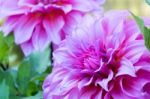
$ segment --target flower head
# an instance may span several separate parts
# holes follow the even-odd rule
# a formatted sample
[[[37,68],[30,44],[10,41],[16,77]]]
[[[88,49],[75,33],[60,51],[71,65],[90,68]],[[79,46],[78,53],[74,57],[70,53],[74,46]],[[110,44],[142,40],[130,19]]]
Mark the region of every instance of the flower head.
[[[2,29],[5,35],[7,35],[12,31],[14,32],[15,40],[15,42],[21,46],[25,54],[27,55],[32,52],[33,49],[41,50],[45,49],[46,46],[47,48],[48,43],[52,41],[53,43],[58,44],[61,40],[65,38],[66,34],[69,34],[72,30],[72,29],[76,23],[77,24],[83,15],[84,13],[95,10],[95,9],[99,9],[99,4],[103,4],[104,0],[98,0],[100,1],[94,0],[12,0],[0,0],[0,18],[6,18],[5,24],[3,25]]]
[[[43,85],[44,95],[44,99],[147,99],[150,95],[150,55],[144,45],[144,41],[139,29],[136,24],[135,21],[128,18],[129,14],[127,11],[111,11],[107,13],[103,17],[97,20],[90,25],[81,28],[77,28],[73,33],[71,37],[66,38],[60,45],[58,49],[53,53],[54,59],[54,67],[53,71],[46,79]]]

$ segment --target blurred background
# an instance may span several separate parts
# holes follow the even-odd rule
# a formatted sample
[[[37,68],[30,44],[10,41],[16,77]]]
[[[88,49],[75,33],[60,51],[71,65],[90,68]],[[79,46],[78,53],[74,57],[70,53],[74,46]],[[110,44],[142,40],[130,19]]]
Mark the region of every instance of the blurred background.
[[[108,11],[110,9],[118,9],[122,10],[125,9],[129,10],[135,14],[141,16],[146,16],[150,17],[150,5],[147,4],[145,0],[106,0],[106,2],[104,6],[105,11]]]

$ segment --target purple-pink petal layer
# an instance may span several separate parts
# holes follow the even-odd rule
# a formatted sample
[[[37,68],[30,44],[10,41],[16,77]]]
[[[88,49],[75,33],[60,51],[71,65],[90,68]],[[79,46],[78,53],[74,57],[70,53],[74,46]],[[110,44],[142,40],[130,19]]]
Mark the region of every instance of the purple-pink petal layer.
[[[104,15],[104,17],[97,19],[89,25],[82,26],[73,31],[72,37],[68,37],[60,44],[58,49],[54,51],[54,67],[52,73],[48,76],[44,82],[43,87],[43,93],[44,99],[149,99],[150,95],[150,54],[144,45],[144,41],[139,29],[135,21],[129,18],[130,14],[126,11],[110,11]]]
[[[5,35],[7,35],[11,32],[13,31],[14,32],[15,42],[21,46],[25,55],[29,55],[34,49],[37,50],[42,50],[46,48],[51,41],[55,44],[61,43],[59,42],[64,39],[66,35],[70,33],[70,32],[77,23],[79,23],[81,18],[85,13],[96,10],[101,10],[100,5],[104,4],[104,0],[0,0],[0,19],[5,18],[7,19],[4,23],[3,27],[1,28]],[[25,45],[29,45],[30,48],[28,50],[28,46]]]

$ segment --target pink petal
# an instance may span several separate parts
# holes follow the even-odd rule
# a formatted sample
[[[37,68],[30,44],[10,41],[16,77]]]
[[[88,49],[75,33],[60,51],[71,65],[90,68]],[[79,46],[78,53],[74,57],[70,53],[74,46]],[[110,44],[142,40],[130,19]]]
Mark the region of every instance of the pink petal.
[[[112,80],[113,76],[113,72],[111,70],[110,73],[108,76],[108,78],[101,79],[103,80],[98,82],[98,83],[104,90],[108,91],[109,90],[108,87],[108,83]]]
[[[27,55],[28,57],[29,53],[30,55],[33,50],[34,49],[32,44],[31,40],[30,40],[26,42],[21,44],[21,47],[26,57]]]
[[[79,99],[79,90],[77,88],[73,88],[70,93],[68,98],[66,99]]]
[[[22,14],[29,9],[26,9],[18,7],[17,3],[18,5],[18,0],[13,0],[13,3],[12,0],[1,0],[0,3],[1,8],[0,6],[0,11],[1,15],[0,13],[0,19],[8,16],[14,15],[18,15]]]
[[[45,29],[48,34],[49,34],[52,41],[53,42],[57,44],[60,43],[61,39],[60,32],[64,25],[64,20],[62,16],[56,15],[54,16],[47,16],[44,20],[43,23]],[[53,17],[54,17],[56,18],[54,19]]]
[[[125,78],[121,80],[120,81],[120,86],[123,93],[131,97],[137,98],[135,97],[141,97],[142,95],[142,91],[141,91],[143,88],[143,84],[144,86],[147,81],[145,82],[144,80],[140,79],[125,77],[127,78]]]
[[[117,72],[116,77],[123,75],[129,75],[133,77],[136,77],[136,73],[135,69],[133,65],[130,61],[130,60],[124,58],[121,62],[120,66],[118,70],[118,74]]]
[[[50,42],[48,38],[48,34],[46,33],[44,28],[39,24],[35,29],[34,33],[33,31],[32,39],[33,45],[35,49],[43,51],[41,50],[43,50],[47,47],[49,42]]]
[[[18,21],[19,17],[22,17],[20,16],[12,16],[8,18],[2,27],[2,31],[3,31],[5,36],[6,36],[11,32],[12,32],[17,23],[16,22]]]
[[[87,88],[82,89],[82,91],[80,92],[81,96],[80,94],[80,99],[91,99],[94,94],[95,94],[97,90],[94,90],[95,87],[91,88],[87,89],[89,88],[85,89]]]
[[[83,78],[80,82],[79,80],[78,87],[80,89],[91,84],[93,79],[93,77],[89,78]]]
[[[103,91],[102,90],[98,90],[98,91],[94,97],[94,99],[102,99],[102,93]]]
[[[98,3],[90,0],[86,1],[88,0],[74,0],[72,1],[73,3],[73,9],[80,11],[84,11],[85,12],[90,11],[94,9],[98,9],[98,7],[99,9],[98,4],[95,3]]]
[[[82,14],[80,12],[76,11],[71,11],[70,14],[69,12],[65,18],[65,22],[66,22],[63,28],[63,30],[65,33],[70,34],[71,33],[74,28],[75,30],[76,25],[79,23],[80,23],[82,16]]]
[[[15,38],[15,42],[18,44],[20,44],[24,42],[29,40],[31,37],[36,25],[38,24],[40,20],[37,20],[31,16],[27,16],[25,15],[23,16],[19,19],[14,31]]]
[[[138,40],[136,41],[137,40],[130,42],[128,46],[126,48],[126,54],[124,56],[128,58],[130,60],[131,60],[132,63],[136,63],[139,59],[140,57],[146,49],[144,46],[144,44],[143,40]]]

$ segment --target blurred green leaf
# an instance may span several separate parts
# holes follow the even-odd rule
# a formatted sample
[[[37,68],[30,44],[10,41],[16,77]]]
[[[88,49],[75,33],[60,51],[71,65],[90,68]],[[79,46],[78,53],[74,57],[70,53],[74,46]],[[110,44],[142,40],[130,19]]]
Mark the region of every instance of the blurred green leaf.
[[[43,99],[42,92],[41,91],[39,92],[34,96],[26,97],[21,99]]]
[[[9,99],[9,86],[6,85],[6,81],[4,79],[0,85],[0,99]]]
[[[38,84],[34,82],[29,82],[26,94],[28,95],[26,96],[31,96],[35,94],[39,91]]]
[[[45,78],[51,71],[49,56],[50,56],[50,50],[48,49],[42,52],[35,52],[29,56],[28,57],[24,57],[22,52],[20,49],[20,47],[14,44],[14,40],[13,35],[10,35],[6,37],[5,38],[1,32],[0,35],[0,63],[2,66],[6,66],[6,68],[6,69],[2,70],[4,69],[0,68],[0,82],[1,84],[3,80],[5,80],[5,84],[10,88],[8,89],[9,93],[8,98],[11,99],[21,99],[24,97],[26,97],[28,99],[39,99],[43,98],[42,97],[41,93],[39,96],[39,91],[42,91],[42,84]],[[17,68],[11,67],[10,66],[14,66],[14,64],[20,67]],[[0,99],[4,99],[2,98],[0,97]],[[9,68],[7,68],[8,67],[9,65]],[[41,98],[39,98],[40,96]]]
[[[40,52],[35,52],[29,56],[29,59],[32,66],[32,70],[33,72],[31,73],[35,72],[40,74],[44,72],[50,64],[50,60],[49,59],[50,53],[49,49],[44,50],[46,51]]]
[[[144,29],[144,36],[145,44],[149,51],[150,51],[150,29],[146,27]]]
[[[136,21],[136,22],[140,29],[143,34],[144,37],[145,45],[150,52],[150,29],[148,28],[144,25],[144,21],[139,17],[134,15],[135,14],[132,14],[134,18]]]
[[[8,45],[6,46],[12,47],[12,46],[14,43],[14,38],[12,34],[11,34],[6,37],[2,37],[4,38],[4,42]]]
[[[8,57],[9,47],[6,43],[2,34],[1,32],[0,35],[0,61],[4,63],[7,63],[8,62],[8,58],[7,55]]]
[[[46,72],[41,73],[43,74],[38,75],[31,79],[31,81],[37,81],[37,80],[41,82],[43,82],[44,81],[46,76],[51,73],[52,69],[52,67],[48,67],[45,71]]]
[[[131,13],[135,20],[142,33],[144,33],[145,25],[144,26],[144,21],[139,17],[135,15],[131,12]]]
[[[5,65],[8,64],[10,66],[17,65],[15,64],[19,62],[17,61],[21,61],[23,57],[23,54],[19,46],[15,45],[14,40],[13,34],[12,33],[5,37],[4,37],[2,32],[0,32],[0,62]],[[11,60],[14,60],[12,63]],[[15,55],[15,59],[14,57]]]
[[[17,65],[23,60],[24,56],[24,55],[22,51],[19,46],[15,45],[11,48],[11,49],[9,53],[9,66],[12,67],[13,67]]]
[[[46,69],[51,67],[49,67],[50,63],[49,59],[50,51],[48,49],[43,52],[35,52],[29,56],[25,58],[19,66],[17,76],[17,82],[19,91],[21,96],[31,96],[36,94],[37,92],[42,90],[42,84],[45,78],[48,74],[47,74],[44,72],[48,70]]]
[[[149,4],[150,6],[150,0],[145,0],[147,4]]]
[[[15,81],[14,83],[15,80],[10,72],[12,70],[8,70],[6,71],[0,70],[0,82],[1,84],[3,80],[5,80],[7,85],[9,86],[9,90],[10,92],[9,96],[12,97],[13,96],[14,97],[15,96],[17,92],[15,86]]]
[[[30,79],[31,73],[30,66],[31,66],[28,60],[24,60],[20,65],[18,71],[18,75],[17,73],[18,77],[17,75],[17,81],[19,89],[19,91],[21,94],[22,95],[26,92],[28,85],[28,83]]]

